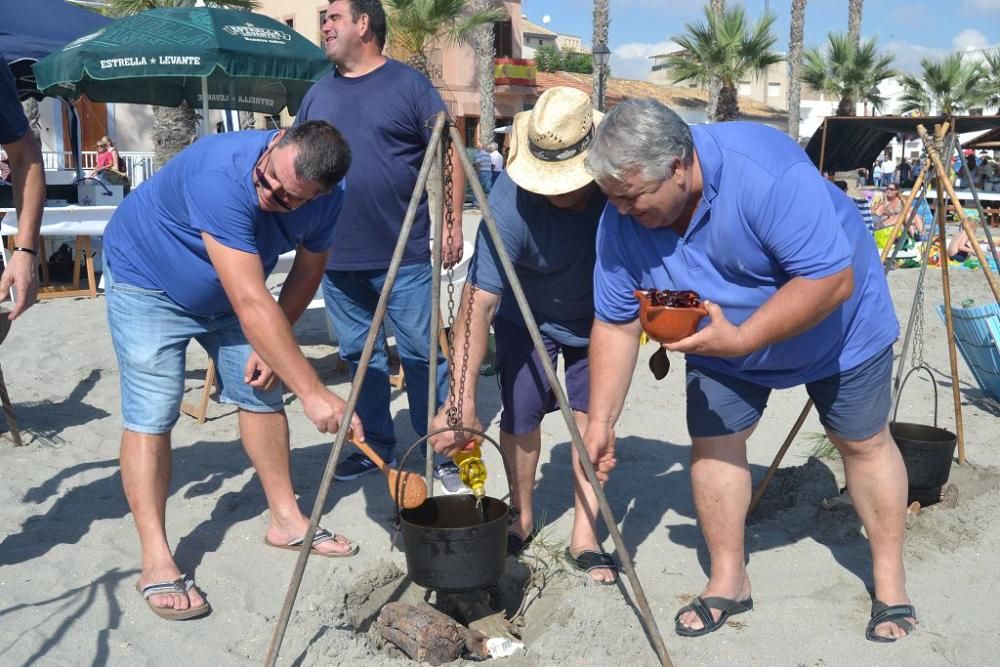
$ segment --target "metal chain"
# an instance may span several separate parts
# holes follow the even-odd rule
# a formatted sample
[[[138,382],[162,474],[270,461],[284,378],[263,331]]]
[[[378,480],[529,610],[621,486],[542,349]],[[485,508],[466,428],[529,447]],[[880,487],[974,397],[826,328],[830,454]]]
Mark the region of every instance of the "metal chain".
[[[915,310],[913,344],[911,359],[911,367],[915,368],[923,363],[924,331],[924,309],[925,291],[923,283],[921,280],[915,300],[914,306]]]
[[[448,306],[447,321],[449,332],[449,350],[453,359],[449,360],[449,393],[452,402],[446,411],[449,426],[453,427],[460,426],[462,421],[464,396],[470,349],[473,296],[476,288],[470,284],[470,300],[465,319],[465,334],[463,343],[462,366],[463,371],[458,383],[458,389],[456,393],[456,367],[454,362],[455,304],[454,264],[450,264],[446,271]],[[454,241],[455,211],[454,200],[454,169],[450,155],[452,144],[450,134],[446,133],[442,138],[442,159],[444,163],[444,191],[445,221],[447,232],[446,248],[452,249]]]

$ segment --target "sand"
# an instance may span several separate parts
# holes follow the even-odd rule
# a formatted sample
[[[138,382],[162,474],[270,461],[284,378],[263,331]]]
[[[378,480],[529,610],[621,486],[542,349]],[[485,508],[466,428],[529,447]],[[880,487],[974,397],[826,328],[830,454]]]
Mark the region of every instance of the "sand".
[[[103,298],[47,300],[29,311],[0,349],[0,358],[27,445],[16,450],[0,425],[0,664],[235,665],[262,663],[293,571],[295,554],[262,545],[267,510],[262,492],[237,438],[235,411],[213,401],[205,425],[183,416],[174,432],[174,474],[168,508],[168,529],[180,565],[207,593],[215,612],[205,619],[171,624],[154,616],[133,588],[139,567],[136,534],[122,493],[118,465],[118,374],[106,325]],[[834,496],[844,480],[841,463],[812,456],[819,423],[810,416],[747,531],[747,547],[756,608],[709,637],[683,640],[672,632],[672,615],[705,581],[706,551],[695,521],[687,465],[690,447],[683,420],[682,360],[662,382],[655,382],[643,363],[654,348],[643,349],[619,428],[619,463],[606,492],[672,658],[677,665],[993,665],[1000,649],[995,620],[1000,614],[1000,526],[994,517],[1000,504],[1000,450],[997,446],[998,410],[985,402],[960,358],[959,374],[969,466],[951,470],[956,496],[909,519],[905,552],[910,590],[922,623],[913,636],[892,646],[868,643],[863,634],[869,611],[870,562],[867,542],[851,509],[821,510],[821,500]],[[323,523],[362,543],[361,554],[348,560],[310,559],[279,658],[284,665],[397,665],[408,661],[380,650],[369,638],[371,621],[385,600],[420,596],[406,581],[404,555],[392,546],[392,509],[382,476],[332,486]],[[526,561],[550,567],[547,583],[524,617],[524,653],[505,660],[509,666],[656,664],[629,586],[596,586],[552,558],[567,541],[573,515],[567,430],[557,414],[545,420],[536,506],[547,527]],[[332,441],[311,428],[296,400],[289,399],[294,482],[303,507],[311,509]],[[777,391],[748,451],[758,481],[806,401],[804,390]],[[347,396],[347,376],[336,370],[336,349],[327,343],[321,311],[311,310],[296,327],[305,351],[335,391]],[[941,382],[941,425],[955,430],[943,323],[927,306],[924,355]],[[929,422],[930,384],[915,377],[901,400],[900,419]],[[988,302],[991,296],[981,273],[952,271],[955,298]],[[898,270],[889,275],[898,315],[906,318],[918,271]],[[480,415],[496,435],[499,401],[494,378],[482,378]],[[401,447],[414,441],[404,395],[394,391],[393,405]],[[195,346],[189,356],[190,392],[197,394],[206,356]],[[507,493],[496,457],[489,454],[491,496]],[[932,268],[930,305],[940,302],[939,271]],[[527,567],[510,560],[514,581],[528,577]]]

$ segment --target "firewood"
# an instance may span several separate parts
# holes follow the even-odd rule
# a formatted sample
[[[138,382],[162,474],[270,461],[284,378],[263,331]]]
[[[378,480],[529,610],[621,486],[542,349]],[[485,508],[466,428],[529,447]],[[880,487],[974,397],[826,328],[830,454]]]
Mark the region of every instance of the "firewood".
[[[414,605],[401,602],[392,602],[383,607],[376,622],[376,626],[381,636],[398,647],[412,659],[438,665],[453,661],[467,653],[469,657],[482,659],[488,656],[485,643],[487,638],[479,632],[464,627],[450,617],[426,603]]]

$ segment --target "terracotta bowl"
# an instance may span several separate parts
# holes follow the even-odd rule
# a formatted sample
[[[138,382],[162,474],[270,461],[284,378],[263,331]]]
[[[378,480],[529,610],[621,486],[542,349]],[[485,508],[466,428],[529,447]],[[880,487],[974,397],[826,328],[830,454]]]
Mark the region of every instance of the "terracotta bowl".
[[[639,319],[645,333],[651,338],[661,343],[673,343],[689,336],[696,332],[700,320],[708,314],[706,309],[701,305],[688,308],[681,308],[651,305],[648,293],[643,290],[636,290],[633,295],[640,301],[640,312]]]

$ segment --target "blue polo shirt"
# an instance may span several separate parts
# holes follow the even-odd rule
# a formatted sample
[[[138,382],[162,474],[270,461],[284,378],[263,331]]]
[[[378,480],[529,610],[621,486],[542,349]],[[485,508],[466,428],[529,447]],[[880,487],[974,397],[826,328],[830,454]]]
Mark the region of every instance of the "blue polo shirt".
[[[816,170],[800,147],[779,131],[754,123],[730,122],[691,128],[704,182],[704,194],[683,237],[669,228],[647,229],[609,204],[604,211],[597,238],[597,261],[594,280],[596,318],[609,323],[625,323],[636,319],[639,307],[632,290],[648,288],[695,291],[719,305],[729,321],[739,326],[792,277],[820,279],[852,266],[855,292],[823,321],[804,333],[739,358],[724,358],[689,355],[690,360],[700,366],[773,388],[784,388],[810,382],[857,366],[896,341],[899,329],[879,258],[854,203]]]
[[[12,143],[22,138],[28,131],[28,122],[19,101],[15,80],[4,58],[0,54],[0,144]]]
[[[532,313],[542,333],[565,346],[587,347],[594,314],[592,287],[595,258],[595,240],[599,220],[608,198],[597,189],[582,213],[555,207],[545,197],[519,188],[504,171],[499,176],[489,195],[489,204],[505,249],[515,269]],[[472,284],[491,293],[503,295],[496,315],[525,327],[524,322],[485,224],[481,223],[477,237],[475,254],[470,262],[469,279]]]
[[[446,109],[441,96],[425,76],[403,63],[390,59],[380,67],[360,77],[345,77],[335,71],[318,80],[306,94],[296,119],[296,125],[311,120],[324,120],[337,127],[351,147],[350,194],[345,203],[341,223],[335,232],[327,266],[332,271],[383,270],[389,267],[431,134],[436,114]],[[425,194],[421,195],[413,229],[403,256],[402,264],[427,263],[430,257],[430,227]]]
[[[268,131],[243,131],[203,137],[170,160],[165,166],[126,197],[113,216],[104,234],[104,250],[116,282],[164,291],[169,298],[189,312],[202,315],[228,313],[233,310],[200,234],[205,231],[226,247],[258,255],[265,275],[274,269],[279,255],[301,246],[316,254],[327,251],[344,197],[344,181],[335,186],[330,194],[316,199],[291,212],[272,213],[261,210],[251,173],[276,132]]]

